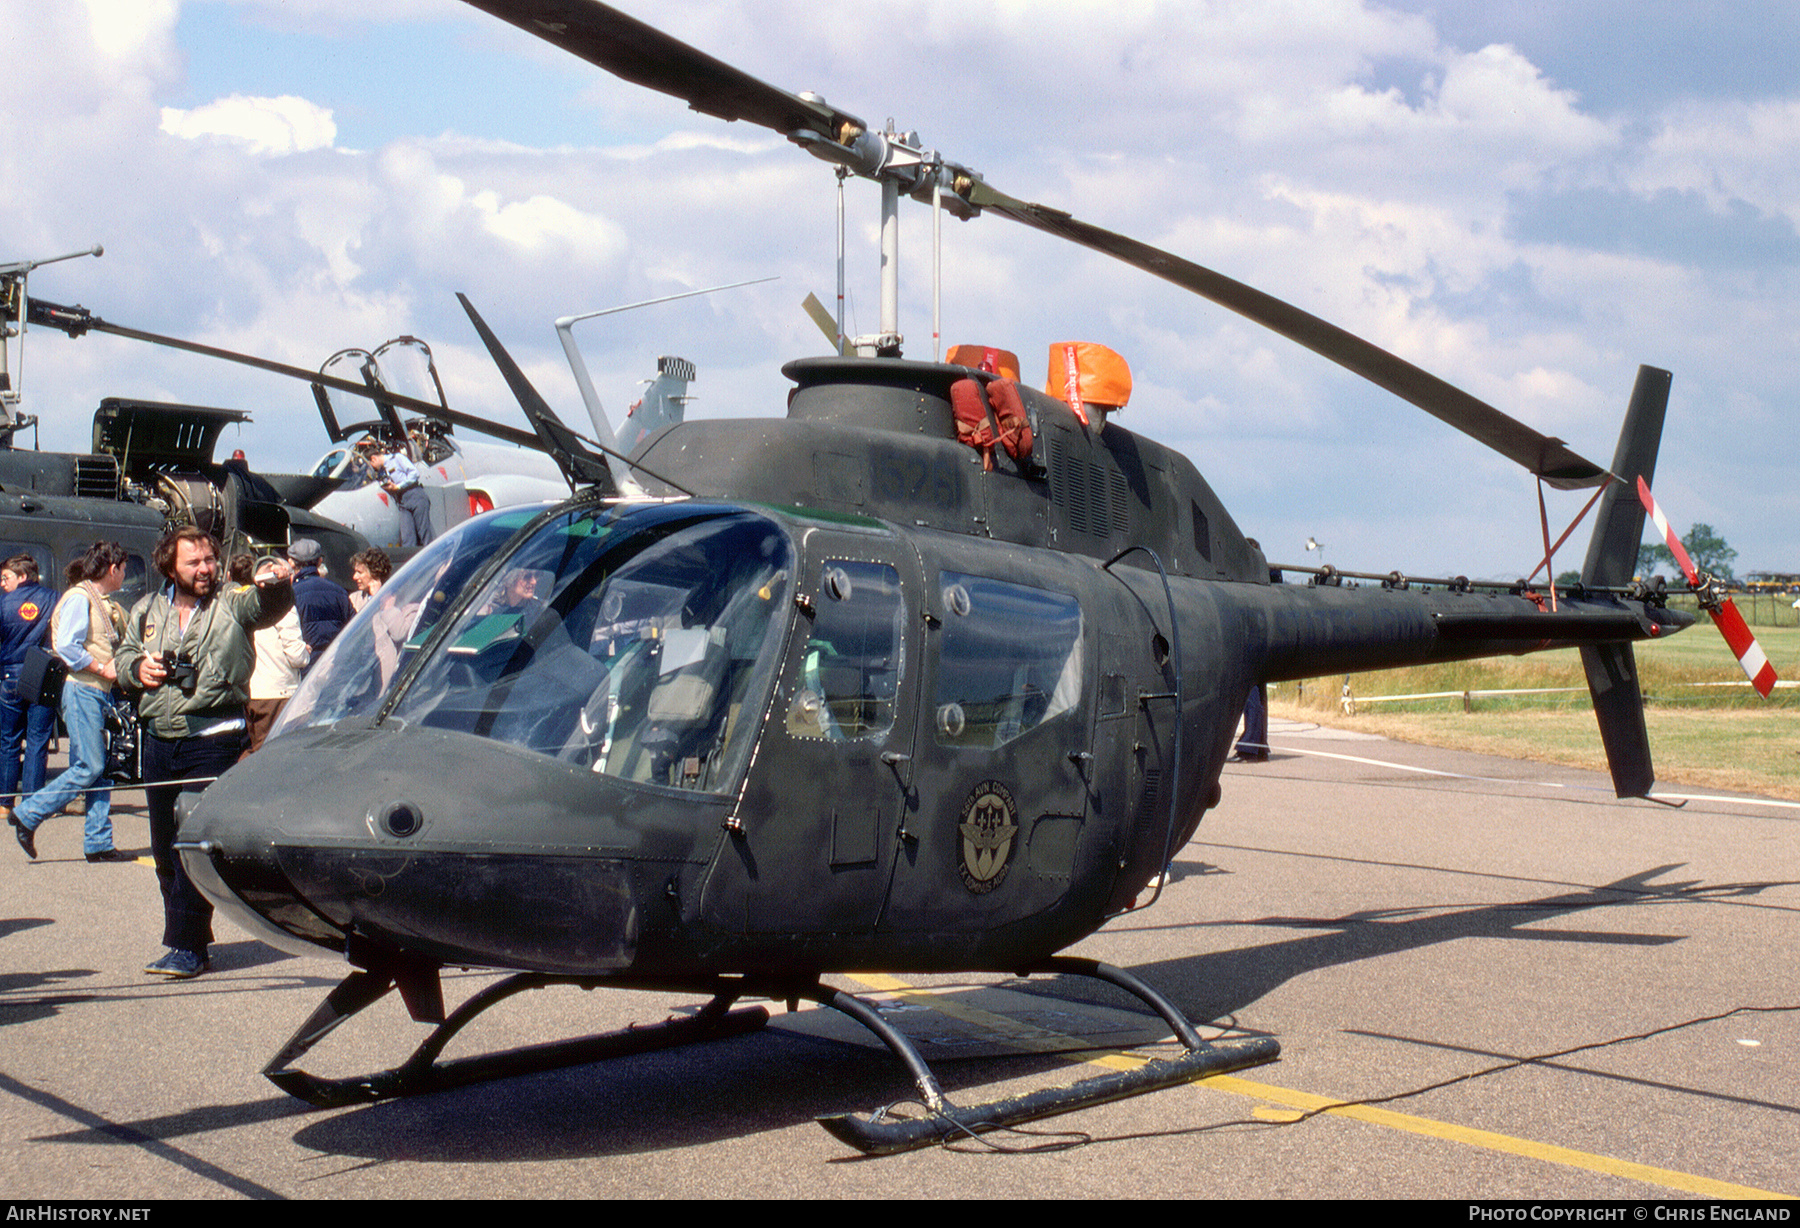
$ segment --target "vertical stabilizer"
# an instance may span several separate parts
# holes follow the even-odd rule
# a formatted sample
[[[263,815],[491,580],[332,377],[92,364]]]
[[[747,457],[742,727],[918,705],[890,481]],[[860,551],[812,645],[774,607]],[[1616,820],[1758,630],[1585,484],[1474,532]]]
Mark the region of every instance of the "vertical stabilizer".
[[[1611,468],[1616,479],[1602,495],[1596,526],[1582,572],[1582,583],[1592,586],[1615,586],[1628,584],[1634,577],[1645,515],[1634,489],[1638,476],[1654,487],[1654,472],[1672,379],[1671,373],[1647,366],[1640,366]]]
[[[1641,365],[1611,467],[1615,479],[1602,495],[1596,525],[1582,572],[1582,583],[1589,586],[1619,586],[1632,582],[1643,531],[1644,511],[1634,492],[1640,474],[1647,482],[1653,477],[1672,377],[1667,371]],[[1581,656],[1616,793],[1621,797],[1646,796],[1654,784],[1654,773],[1633,646],[1623,643],[1583,645]]]
[[[688,386],[696,377],[695,365],[687,359],[666,355],[658,358],[658,374],[649,384],[642,398],[628,412],[619,433],[620,450],[630,455],[643,439],[667,426],[682,422],[684,417]]]

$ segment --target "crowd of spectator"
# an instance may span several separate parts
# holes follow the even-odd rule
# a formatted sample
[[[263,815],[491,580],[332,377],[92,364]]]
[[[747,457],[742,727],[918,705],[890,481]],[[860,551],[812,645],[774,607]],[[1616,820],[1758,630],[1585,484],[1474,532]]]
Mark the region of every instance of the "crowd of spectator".
[[[188,524],[165,533],[153,558],[162,583],[126,612],[114,599],[127,577],[128,553],[116,542],[96,542],[69,565],[62,595],[42,583],[34,557],[23,554],[0,563],[0,807],[24,853],[35,861],[41,824],[63,811],[84,814],[84,855],[88,864],[138,860],[115,847],[111,811],[113,780],[136,778],[145,786],[152,854],[164,906],[163,952],[144,971],[174,979],[189,979],[208,971],[212,907],[189,879],[174,849],[177,797],[199,789],[261,745],[307,671],[393,571],[389,558],[377,548],[358,553],[352,563],[357,599],[327,573],[318,542],[298,538],[281,557],[223,559],[219,542],[205,530]],[[68,767],[46,781],[48,753],[59,719],[67,735]]]

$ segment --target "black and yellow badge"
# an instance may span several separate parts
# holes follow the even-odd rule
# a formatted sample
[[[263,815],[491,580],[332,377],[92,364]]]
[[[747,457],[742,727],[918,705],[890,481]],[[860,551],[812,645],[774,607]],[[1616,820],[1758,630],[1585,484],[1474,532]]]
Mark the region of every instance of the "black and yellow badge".
[[[1000,886],[1005,879],[1010,866],[1010,857],[1018,832],[1017,806],[1010,792],[999,781],[982,781],[972,791],[963,807],[959,824],[961,856],[960,872],[965,886],[974,894],[984,894]]]

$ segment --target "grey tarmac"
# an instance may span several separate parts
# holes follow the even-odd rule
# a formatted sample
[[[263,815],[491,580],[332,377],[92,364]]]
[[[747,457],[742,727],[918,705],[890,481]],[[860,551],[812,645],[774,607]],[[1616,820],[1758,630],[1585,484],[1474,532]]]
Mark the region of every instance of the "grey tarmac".
[[[57,818],[40,831],[40,862],[0,849],[0,1198],[19,1199],[618,1197],[1245,1197],[1507,1199],[1649,1199],[1800,1194],[1800,991],[1790,973],[1800,941],[1800,805],[1717,795],[1676,808],[1616,800],[1598,775],[1276,723],[1270,763],[1227,766],[1222,803],[1178,857],[1164,897],[1074,948],[1132,969],[1173,996],[1211,1037],[1231,1030],[1279,1037],[1280,1062],[942,1148],[871,1161],[855,1157],[812,1122],[818,1115],[907,1102],[912,1090],[896,1061],[830,1015],[806,1009],[748,1037],[376,1105],[317,1111],[276,1091],[257,1072],[347,969],[333,958],[290,958],[222,924],[210,975],[176,984],[144,976],[161,923],[140,794],[121,794],[118,840],[140,863],[90,865],[80,857],[78,820]],[[969,1101],[1065,1081],[1169,1048],[1133,1003],[1061,978],[920,978],[874,971],[835,982],[877,1000],[930,1051],[949,1097]],[[486,1016],[453,1045],[450,1057],[652,1022],[695,1004],[640,994],[552,989],[523,995]],[[397,1003],[383,1001],[313,1051],[307,1068],[342,1075],[395,1065],[424,1034]],[[446,978],[452,1000],[489,980],[473,971]]]

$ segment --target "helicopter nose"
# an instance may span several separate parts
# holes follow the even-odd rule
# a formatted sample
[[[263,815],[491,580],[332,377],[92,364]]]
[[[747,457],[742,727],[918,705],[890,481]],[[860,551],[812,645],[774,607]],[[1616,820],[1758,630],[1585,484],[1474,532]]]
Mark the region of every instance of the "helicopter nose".
[[[174,846],[192,883],[227,917],[254,936],[291,955],[314,955],[318,947],[342,952],[348,935],[309,907],[298,888],[286,877],[273,854],[250,852],[243,847],[203,838],[178,840]],[[177,805],[178,831],[192,831],[198,795],[186,795]]]
[[[342,950],[352,936],[454,963],[566,974],[603,974],[632,966],[645,913],[666,908],[668,866],[694,861],[700,839],[717,835],[730,801],[634,785],[473,736],[421,728],[365,729],[297,731],[272,740],[208,789],[182,818],[181,847],[192,877],[216,904],[261,936],[279,933],[284,950],[300,943]],[[316,770],[323,761],[337,766],[328,778]],[[642,872],[646,861],[658,864],[657,875]]]

